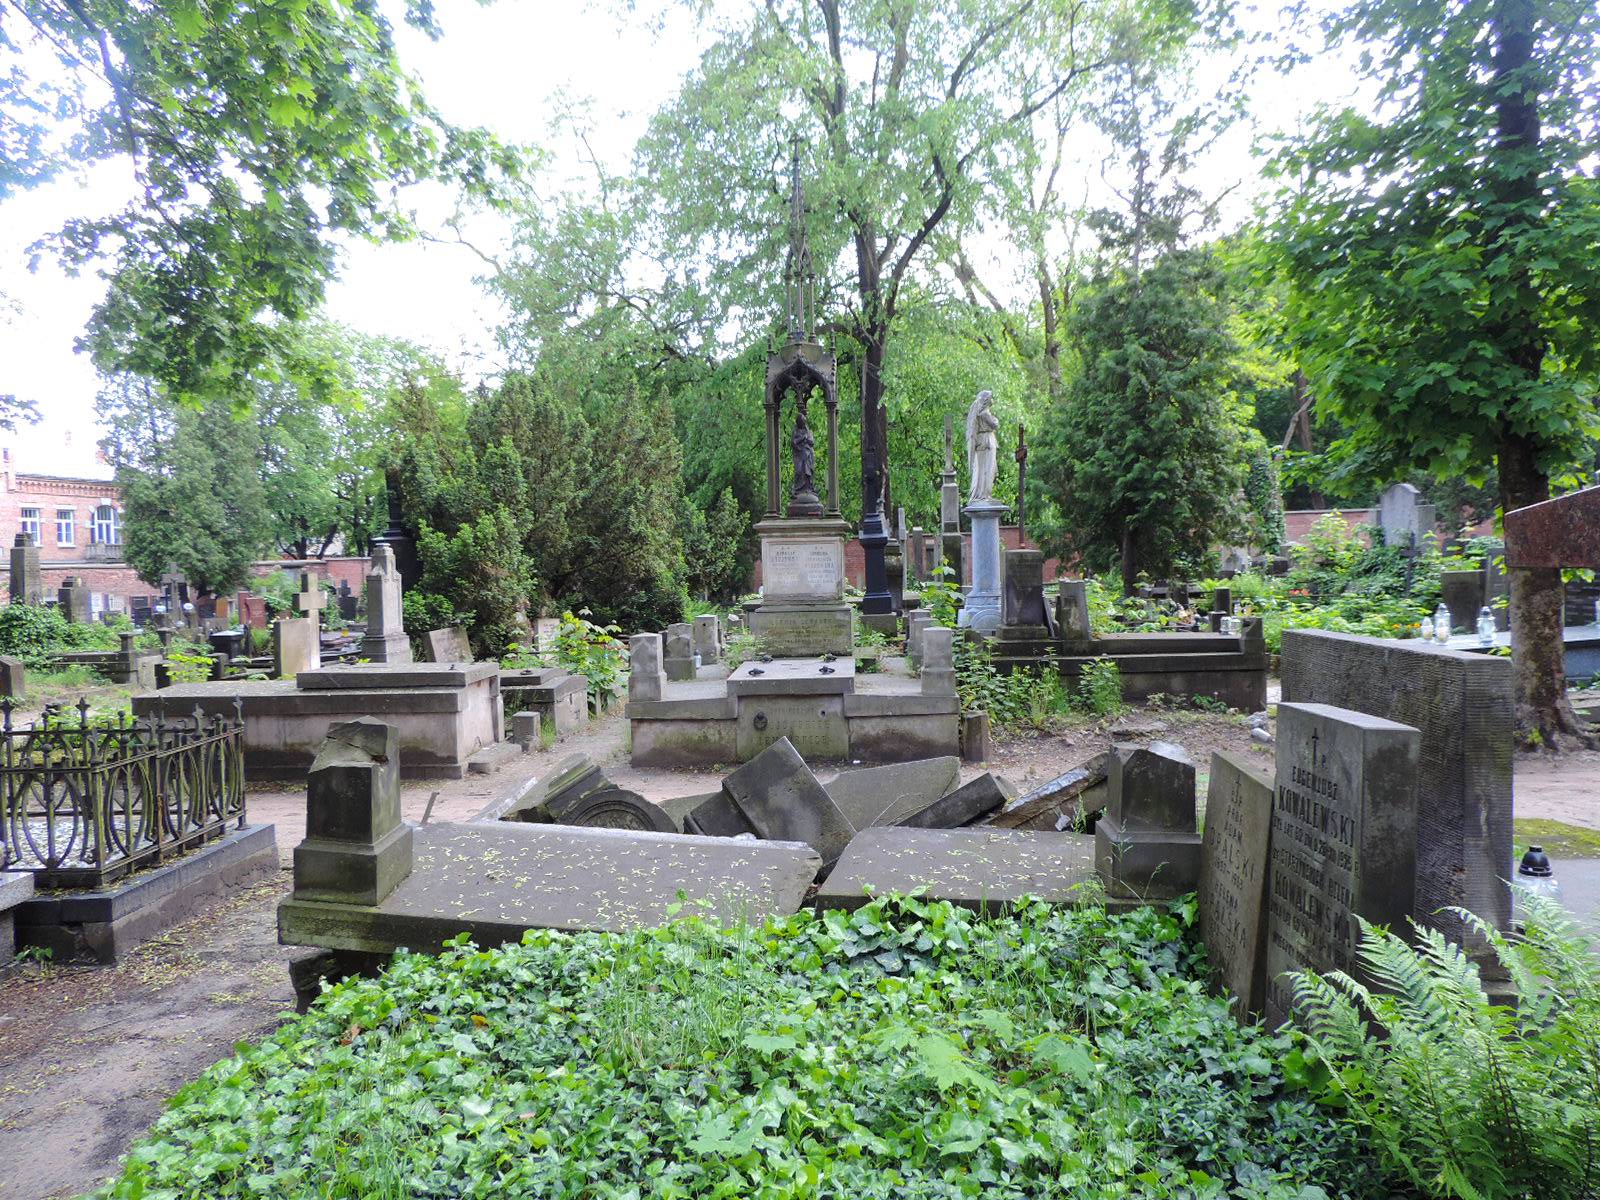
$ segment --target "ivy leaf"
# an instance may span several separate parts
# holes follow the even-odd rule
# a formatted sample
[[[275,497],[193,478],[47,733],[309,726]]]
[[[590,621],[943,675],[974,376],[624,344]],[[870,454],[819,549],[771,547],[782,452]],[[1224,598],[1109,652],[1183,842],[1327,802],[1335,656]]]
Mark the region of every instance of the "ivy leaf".
[[[1052,1070],[1079,1083],[1086,1083],[1092,1078],[1094,1067],[1094,1055],[1087,1043],[1075,1039],[1069,1040],[1052,1034],[1042,1040],[1033,1051],[1035,1060]]]
[[[992,1093],[998,1089],[993,1081],[972,1068],[959,1045],[938,1033],[921,1036],[915,1043],[916,1063],[918,1073],[926,1077],[941,1091],[963,1088]]]

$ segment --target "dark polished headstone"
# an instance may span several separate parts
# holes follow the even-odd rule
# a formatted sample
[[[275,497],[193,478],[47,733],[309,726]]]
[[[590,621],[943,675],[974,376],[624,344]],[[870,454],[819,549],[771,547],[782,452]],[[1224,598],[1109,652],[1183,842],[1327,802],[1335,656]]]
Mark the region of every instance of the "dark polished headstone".
[[[1271,837],[1264,1011],[1269,1028],[1290,1018],[1295,998],[1287,973],[1304,970],[1343,971],[1361,980],[1358,918],[1408,934],[1407,920],[1418,910],[1417,879],[1418,766],[1422,734],[1415,728],[1356,711],[1327,705],[1284,702],[1278,705],[1276,786]]]
[[[1513,569],[1545,567],[1600,568],[1600,487],[1592,487],[1547,501],[1507,512],[1504,517],[1505,550],[1506,566]]]

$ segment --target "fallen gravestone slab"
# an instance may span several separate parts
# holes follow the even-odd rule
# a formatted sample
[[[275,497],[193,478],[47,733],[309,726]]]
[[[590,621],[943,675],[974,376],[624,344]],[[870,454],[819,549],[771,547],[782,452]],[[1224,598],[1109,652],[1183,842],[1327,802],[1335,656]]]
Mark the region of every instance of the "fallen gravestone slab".
[[[921,829],[893,827],[868,829],[855,836],[815,898],[818,908],[858,908],[874,895],[921,891],[927,900],[943,900],[981,912],[1002,911],[1027,895],[1054,902],[1076,901],[1075,886],[1094,880],[1093,839],[1082,835],[994,829]]]
[[[1049,829],[1054,829],[1059,818],[1066,815],[1065,808],[1085,793],[1106,780],[1109,767],[1110,756],[1108,752],[1097,756],[1084,765],[1056,777],[1018,798],[990,820],[989,824],[996,828],[1021,828],[1036,821],[1044,821]]]
[[[925,823],[915,818],[938,802],[958,783],[960,763],[956,756],[945,756],[840,773],[823,786],[836,805],[856,830],[879,826]]]
[[[613,784],[585,754],[572,754],[561,760],[552,772],[519,788],[516,792],[480,813],[479,819],[568,825],[579,827],[628,829],[668,833],[679,832],[679,824],[663,809],[638,794]]]
[[[850,823],[818,781],[787,737],[781,738],[724,779],[723,793],[758,836],[769,840],[806,842],[820,854],[825,865],[833,864],[855,833]]]
[[[822,863],[811,848],[798,843],[706,838],[625,830],[500,822],[435,824],[416,829],[412,872],[375,906],[306,901],[293,896],[279,906],[279,934],[282,944],[386,954],[400,947],[432,952],[463,931],[482,947],[514,942],[529,928],[622,931],[665,925],[675,914],[710,913],[720,920],[757,921],[796,912]]]
[[[902,826],[933,829],[965,826],[1017,799],[1017,789],[1007,780],[990,772],[985,773],[941,797],[932,804],[898,823]]]

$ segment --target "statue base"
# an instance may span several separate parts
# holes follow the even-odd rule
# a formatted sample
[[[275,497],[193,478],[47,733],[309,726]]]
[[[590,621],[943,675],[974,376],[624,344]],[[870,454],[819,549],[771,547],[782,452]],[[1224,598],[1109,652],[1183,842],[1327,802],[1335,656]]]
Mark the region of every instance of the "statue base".
[[[750,631],[761,639],[768,653],[778,656],[848,655],[852,650],[852,626],[849,608],[845,601],[845,542],[852,530],[842,519],[789,517],[764,519],[755,528],[762,544],[762,603],[749,616]]]
[[[982,500],[969,503],[964,510],[971,518],[972,538],[972,585],[958,618],[959,625],[986,635],[993,635],[1002,625],[1001,587],[1002,575],[1000,521],[1007,509],[1005,504],[992,500]]]

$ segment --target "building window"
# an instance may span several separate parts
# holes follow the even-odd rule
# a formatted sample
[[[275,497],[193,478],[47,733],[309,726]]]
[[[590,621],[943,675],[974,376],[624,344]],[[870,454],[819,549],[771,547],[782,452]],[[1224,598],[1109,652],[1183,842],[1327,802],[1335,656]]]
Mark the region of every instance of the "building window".
[[[34,546],[41,545],[41,510],[37,507],[21,507],[20,512],[20,531],[31,536]]]
[[[56,513],[56,533],[57,545],[63,547],[71,547],[75,545],[75,511],[71,509],[58,509]]]
[[[111,505],[105,504],[95,508],[93,516],[92,539],[96,544],[113,545],[120,543],[120,536],[116,511]]]

